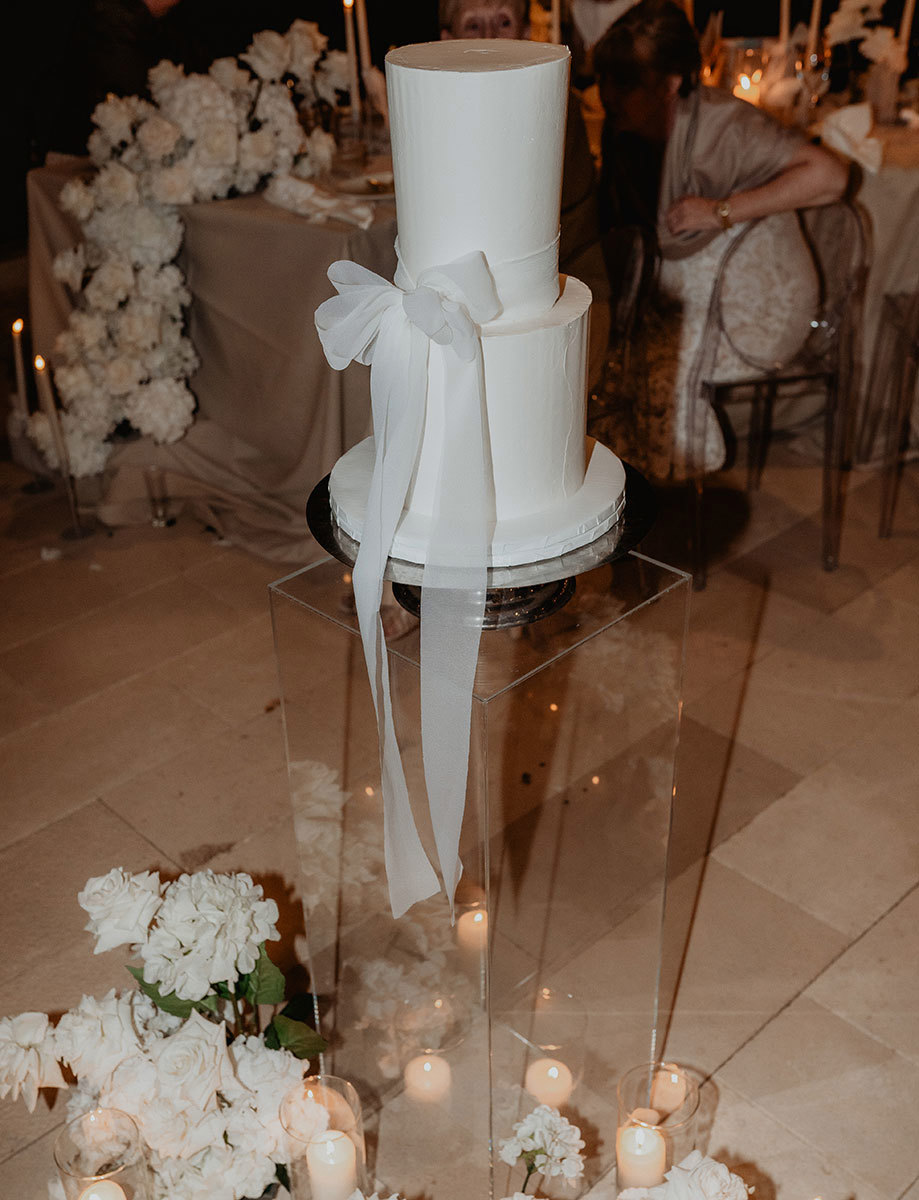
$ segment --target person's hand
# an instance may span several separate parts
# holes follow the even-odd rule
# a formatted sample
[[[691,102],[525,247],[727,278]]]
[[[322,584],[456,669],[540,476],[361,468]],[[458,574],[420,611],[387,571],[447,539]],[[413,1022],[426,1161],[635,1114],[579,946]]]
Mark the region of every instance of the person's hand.
[[[716,201],[698,196],[685,196],[673,202],[666,214],[666,220],[669,231],[674,234],[722,228],[721,221],[715,210]]]

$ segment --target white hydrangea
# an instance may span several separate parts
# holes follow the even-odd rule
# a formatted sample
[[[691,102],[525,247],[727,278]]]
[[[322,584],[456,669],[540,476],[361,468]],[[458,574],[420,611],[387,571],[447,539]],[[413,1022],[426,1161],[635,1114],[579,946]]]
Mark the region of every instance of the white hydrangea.
[[[84,290],[87,303],[94,309],[104,312],[113,312],[130,294],[134,286],[134,273],[130,263],[119,257],[110,257],[98,268]]]
[[[287,72],[291,57],[291,46],[285,36],[273,30],[265,30],[256,34],[246,52],[240,55],[241,59],[249,64],[258,77],[267,82],[277,81]]]
[[[310,82],[320,55],[326,50],[328,39],[320,32],[318,24],[297,18],[292,24],[285,35],[290,48],[290,59],[288,70],[301,82]]]
[[[349,91],[349,62],[347,54],[341,51],[333,50],[328,52],[326,56],[317,69],[315,80],[316,91],[319,96],[333,106],[337,105],[337,91]]]
[[[252,92],[252,78],[247,71],[239,67],[235,57],[223,57],[214,61],[209,68],[208,73],[220,86],[228,92]]]
[[[91,115],[92,122],[105,136],[113,146],[132,140],[134,114],[132,107],[125,98],[109,95],[105,100],[97,104]]]
[[[120,354],[110,360],[105,367],[105,386],[108,392],[117,397],[125,395],[136,390],[143,380],[145,369],[143,363],[138,359],[128,354]]]
[[[522,1157],[528,1167],[548,1178],[559,1176],[572,1184],[583,1175],[584,1158],[579,1152],[584,1146],[579,1129],[561,1116],[557,1110],[546,1105],[538,1105],[527,1117],[513,1126],[514,1136],[499,1142],[500,1160],[512,1166]]]
[[[124,398],[124,415],[139,432],[154,439],[157,443],[166,444],[177,441],[191,424],[195,403],[195,398],[182,379],[159,378],[143,384]]]
[[[89,219],[95,207],[96,199],[93,191],[84,180],[78,177],[70,180],[63,186],[59,195],[58,202],[63,211],[70,214],[82,223]]]
[[[100,953],[124,944],[140,944],[146,941],[150,924],[162,904],[158,874],[146,871],[138,874],[129,874],[122,868],[114,868],[104,876],[90,878],[78,896],[78,903],[89,915],[90,919],[85,928],[97,938],[94,953]]]
[[[66,1088],[66,1084],[61,1073],[55,1052],[54,1034],[45,1013],[27,1012],[11,1018],[0,1018],[0,1100],[8,1095],[15,1101],[21,1093],[30,1112],[34,1111],[39,1089],[45,1087]]]
[[[299,1082],[303,1074],[303,1063],[288,1051],[268,1049],[260,1038],[252,1036],[236,1038],[229,1048],[229,1053],[234,1066],[236,1079],[244,1090],[242,1096],[237,1096],[228,1119],[228,1134],[233,1145],[238,1144],[233,1135],[234,1128],[247,1126],[257,1132],[261,1151],[279,1162],[286,1161],[287,1151],[286,1137],[279,1118],[280,1105],[286,1094]],[[321,1112],[327,1114],[326,1110],[317,1105]]]
[[[142,351],[149,350],[158,343],[161,335],[161,305],[140,298],[136,295],[112,318],[113,326],[113,340],[120,346],[129,350]]]
[[[118,1065],[127,1058],[141,1054],[141,1043],[135,1026],[133,992],[120,996],[112,989],[101,1001],[85,995],[77,1007],[64,1014],[55,1029],[55,1046],[57,1055],[80,1079],[82,1084],[96,1090],[100,1089]]]
[[[149,173],[146,182],[148,193],[155,203],[166,205],[179,205],[192,203],[195,197],[195,186],[192,170],[188,162],[184,160],[171,165],[152,169]]]
[[[92,185],[97,197],[97,207],[118,207],[137,203],[139,198],[138,184],[136,175],[117,160],[107,163],[102,167]]]
[[[149,159],[154,162],[160,161],[172,154],[181,136],[181,131],[178,126],[155,111],[152,115],[139,126],[136,135],[137,141]]]
[[[141,948],[145,981],[157,984],[164,993],[174,992],[183,999],[198,1000],[205,996],[214,982],[226,982],[232,985],[240,974],[250,972],[257,962],[260,943],[280,937],[274,924],[278,917],[277,905],[272,899],[264,900],[262,889],[246,874],[222,876],[209,871],[183,876],[167,886],[156,924],[148,940]]]
[[[105,441],[100,441],[94,431],[91,423],[84,423],[78,411],[74,410],[65,410],[61,415],[61,421],[71,474],[77,478],[94,476],[102,472],[112,452],[112,445]],[[113,418],[113,427],[121,418],[115,414]],[[47,454],[39,441],[40,448]]]

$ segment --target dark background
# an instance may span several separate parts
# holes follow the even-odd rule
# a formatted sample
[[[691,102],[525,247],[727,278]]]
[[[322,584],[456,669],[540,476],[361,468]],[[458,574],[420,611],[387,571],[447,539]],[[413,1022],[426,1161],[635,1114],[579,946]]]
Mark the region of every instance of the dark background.
[[[88,75],[110,74],[109,89],[120,90],[117,83],[132,72],[131,51],[113,50],[94,30],[101,10],[123,5],[141,7],[139,0],[16,0],[0,19],[5,55],[0,81],[0,163],[4,164],[0,199],[0,254],[23,243],[25,236],[25,175],[30,166],[40,165],[49,150],[81,153],[89,130],[89,113],[105,80]],[[154,62],[165,55],[183,63],[187,70],[205,70],[215,57],[242,52],[256,31],[267,28],[285,30],[296,16],[317,21],[332,47],[344,48],[344,29],[341,2],[334,0],[184,0],[155,26],[146,47]],[[389,46],[437,38],[437,0],[366,0],[374,61],[380,64]],[[779,0],[695,0],[696,25],[703,28],[711,10],[724,10],[724,36],[773,36],[777,33]],[[898,29],[904,0],[887,0],[883,22]],[[792,23],[809,20],[811,0],[792,0]],[[837,0],[825,0],[823,22],[837,6]]]

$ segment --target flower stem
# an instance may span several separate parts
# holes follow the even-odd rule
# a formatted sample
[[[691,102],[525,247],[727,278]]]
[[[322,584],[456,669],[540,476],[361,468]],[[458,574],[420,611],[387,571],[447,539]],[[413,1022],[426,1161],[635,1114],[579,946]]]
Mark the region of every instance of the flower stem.
[[[235,990],[228,980],[227,985],[229,992],[234,1014],[234,1031],[237,1036],[244,1032],[243,1017],[239,1005]]]
[[[523,1183],[522,1192],[525,1193],[530,1178],[535,1172],[535,1165],[527,1164],[527,1173]]]

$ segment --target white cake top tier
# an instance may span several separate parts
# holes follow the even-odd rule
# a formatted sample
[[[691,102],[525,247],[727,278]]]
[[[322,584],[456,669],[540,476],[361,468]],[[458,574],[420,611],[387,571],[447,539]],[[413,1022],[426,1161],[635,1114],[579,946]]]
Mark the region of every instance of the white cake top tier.
[[[559,296],[557,249],[570,52],[564,47],[524,41],[478,39],[416,44],[393,50],[385,56],[400,250],[403,263],[413,280],[426,268],[445,264],[473,251],[483,251],[495,277],[503,307],[501,322],[530,319],[547,311]]]

